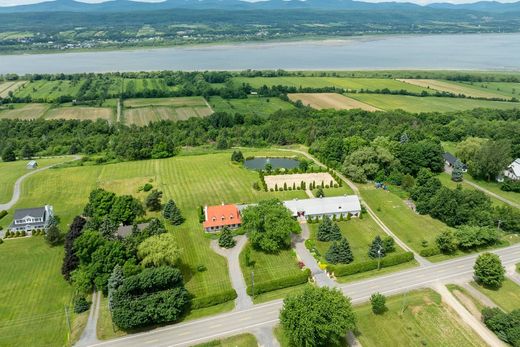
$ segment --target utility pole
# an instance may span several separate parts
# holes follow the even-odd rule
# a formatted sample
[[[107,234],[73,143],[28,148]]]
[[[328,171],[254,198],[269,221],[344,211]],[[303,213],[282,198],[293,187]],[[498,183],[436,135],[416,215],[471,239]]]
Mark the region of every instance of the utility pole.
[[[254,271],[253,269],[251,273],[252,287],[252,298],[254,301]]]

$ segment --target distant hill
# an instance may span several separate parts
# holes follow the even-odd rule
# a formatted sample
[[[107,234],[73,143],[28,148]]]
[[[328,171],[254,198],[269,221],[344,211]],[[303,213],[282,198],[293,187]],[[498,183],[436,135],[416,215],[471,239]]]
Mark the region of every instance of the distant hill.
[[[493,1],[483,1],[470,4],[464,4],[456,5],[448,3],[437,3],[426,6],[421,6],[410,3],[384,2],[380,3],[372,3],[348,0],[270,0],[253,3],[239,0],[168,0],[157,3],[149,3],[125,0],[116,0],[93,4],[84,3],[72,0],[56,0],[36,4],[5,7],[0,7],[0,13],[58,12],[120,12],[143,11],[153,11],[169,9],[190,9],[251,10],[311,9],[320,10],[415,10],[419,8],[425,8],[449,10],[466,10],[488,12],[520,11],[520,1],[515,3],[501,3]]]

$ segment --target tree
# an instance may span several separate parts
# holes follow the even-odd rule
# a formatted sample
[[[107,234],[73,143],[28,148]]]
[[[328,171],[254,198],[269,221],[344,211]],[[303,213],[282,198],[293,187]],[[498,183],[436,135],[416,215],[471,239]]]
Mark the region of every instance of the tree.
[[[473,161],[477,152],[479,151],[483,144],[489,140],[483,138],[469,137],[462,141],[457,144],[455,154],[462,162],[469,163]]]
[[[184,219],[179,208],[177,206],[175,202],[171,199],[167,202],[167,203],[164,208],[163,213],[164,218],[171,222],[171,224],[175,225],[179,225],[183,223]]]
[[[137,217],[140,217],[144,215],[144,210],[142,205],[140,201],[130,195],[124,195],[120,196],[116,196],[113,201],[110,211],[110,218],[117,223],[122,223],[125,225],[131,225]]]
[[[151,211],[160,211],[162,207],[161,201],[162,197],[162,192],[157,190],[152,190],[150,194],[146,197],[145,204],[146,208],[150,210]]]
[[[114,267],[114,268],[108,280],[108,294],[109,308],[112,312],[113,306],[113,295],[114,293],[119,287],[123,282],[124,278],[122,267],[118,264]]]
[[[324,216],[322,222],[318,228],[317,239],[324,242],[340,240],[342,236],[341,231],[337,223],[333,222],[328,216]]]
[[[507,166],[511,161],[511,143],[505,140],[498,141],[488,141],[483,144],[477,152],[469,168],[470,173],[473,177],[486,179],[488,181],[495,179]]]
[[[505,270],[498,255],[490,253],[482,253],[477,259],[474,266],[474,275],[477,282],[482,284],[485,286],[493,288],[499,288],[504,280]]]
[[[116,197],[114,193],[106,191],[100,188],[98,188],[90,192],[89,200],[84,209],[83,215],[88,216],[86,217],[100,218],[110,213]]]
[[[457,249],[457,242],[453,233],[449,230],[444,230],[442,233],[437,236],[436,241],[437,246],[441,252],[446,254],[450,254],[456,251]]]
[[[385,254],[387,254],[395,251],[395,240],[390,236],[385,236],[383,239],[383,245],[385,252]]]
[[[293,219],[290,211],[277,199],[260,201],[257,205],[248,207],[242,211],[242,228],[248,235],[254,248],[269,253],[275,253],[282,249],[289,248],[291,243],[291,233],[299,233],[299,224]]]
[[[385,312],[387,310],[386,305],[386,298],[383,294],[377,293],[375,293],[371,295],[370,300],[372,308],[373,313],[376,314],[381,314]]]
[[[330,247],[325,257],[328,262],[334,264],[347,264],[352,262],[354,258],[348,240],[343,236],[339,242],[334,241]]]
[[[52,224],[48,226],[45,237],[45,239],[49,245],[54,246],[58,245],[61,241],[61,232],[56,224],[52,223]]]
[[[232,248],[236,245],[236,241],[234,240],[233,235],[230,229],[226,227],[224,227],[221,232],[218,242],[220,247],[227,248]]]
[[[370,246],[368,254],[370,258],[374,259],[381,258],[385,256],[385,249],[384,244],[380,236],[378,235],[377,234]]]
[[[34,151],[32,147],[28,144],[25,144],[22,149],[22,157],[24,158],[31,159],[34,155]]]
[[[325,197],[325,195],[322,187],[320,186],[319,186],[316,192],[316,197],[320,198]]]
[[[241,163],[242,162],[244,161],[244,157],[241,151],[239,150],[237,151],[233,151],[231,158],[232,161]]]
[[[70,275],[72,271],[76,269],[79,265],[79,260],[76,255],[73,248],[74,242],[81,234],[86,223],[86,220],[80,216],[76,216],[73,221],[65,238],[64,247],[65,253],[62,266],[62,274],[64,278],[68,281],[70,281]]]
[[[457,160],[454,165],[452,171],[451,177],[452,181],[457,182],[462,182],[463,180],[463,173],[464,175],[463,169],[463,165],[461,161],[459,160]]]
[[[99,231],[103,237],[107,239],[108,240],[113,239],[115,238],[115,234],[118,228],[118,224],[116,221],[112,220],[111,216],[107,215],[105,216],[104,216],[101,222],[99,227]]]
[[[287,297],[284,301],[284,305],[280,313],[280,323],[283,328],[285,334],[293,346],[301,346],[312,347],[337,345],[343,339],[347,332],[355,329],[356,325],[356,321],[354,313],[352,309],[350,299],[346,297],[338,290],[325,287],[316,287],[307,285],[302,293],[294,294]]]
[[[174,235],[170,233],[163,233],[163,234],[152,236],[144,240],[138,247],[138,255],[141,260],[141,264],[145,267],[153,266],[157,267],[166,265],[170,265],[172,266],[176,264],[180,257],[181,253]]]
[[[2,153],[2,160],[5,162],[9,162],[16,161],[16,156],[13,147],[9,146],[7,147],[6,147]]]

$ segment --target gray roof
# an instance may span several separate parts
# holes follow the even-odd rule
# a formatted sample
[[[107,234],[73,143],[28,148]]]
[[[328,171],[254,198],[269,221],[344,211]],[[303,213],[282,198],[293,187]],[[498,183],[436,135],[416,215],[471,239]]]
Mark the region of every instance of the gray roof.
[[[285,201],[282,203],[295,215],[299,212],[305,212],[306,215],[317,215],[338,213],[345,212],[358,212],[362,210],[358,196],[354,195],[350,195],[346,196],[332,197],[315,198],[299,200],[298,199]]]
[[[124,238],[125,237],[131,234],[133,227],[133,225],[129,225],[127,226],[121,226],[116,230],[116,234]],[[149,223],[139,223],[141,224],[137,224],[139,231],[141,231],[149,225]]]
[[[15,211],[13,218],[16,219],[21,219],[27,216],[35,217],[39,217],[43,218],[45,215],[45,207],[37,207],[37,208],[17,209]]]

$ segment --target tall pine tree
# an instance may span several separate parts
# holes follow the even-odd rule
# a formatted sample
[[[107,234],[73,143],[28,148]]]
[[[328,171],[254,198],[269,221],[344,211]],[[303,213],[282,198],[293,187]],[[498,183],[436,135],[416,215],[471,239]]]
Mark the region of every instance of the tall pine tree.
[[[147,197],[145,203],[146,207],[151,211],[160,211],[162,207],[161,202],[162,196],[162,192],[157,190],[152,190],[152,191]]]
[[[348,241],[344,236],[339,242],[334,241],[327,253],[325,257],[328,262],[334,264],[347,264],[352,262],[354,258]]]
[[[179,209],[174,201],[170,199],[167,203],[164,208],[163,213],[164,218],[171,222],[171,224],[175,225],[179,225],[183,223],[184,222],[184,218],[181,213],[180,209]]]
[[[123,282],[124,278],[122,267],[118,264],[116,264],[108,280],[108,292],[109,308],[112,312],[113,306],[113,295],[114,293],[119,287]]]
[[[220,247],[227,248],[231,248],[235,246],[236,242],[233,237],[232,233],[230,229],[226,227],[224,227],[220,235],[218,242]]]
[[[318,228],[317,239],[320,241],[327,242],[325,241],[330,241],[329,237],[331,233],[332,227],[332,221],[326,216],[324,216],[323,219]]]
[[[370,258],[376,259],[379,257],[383,258],[386,254],[385,253],[385,246],[380,236],[376,235],[369,249],[369,250],[368,254]]]
[[[459,160],[457,160],[454,165],[452,171],[451,177],[452,181],[457,182],[462,182],[463,180],[463,165],[461,161]]]

